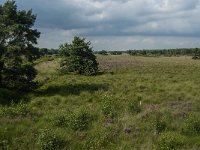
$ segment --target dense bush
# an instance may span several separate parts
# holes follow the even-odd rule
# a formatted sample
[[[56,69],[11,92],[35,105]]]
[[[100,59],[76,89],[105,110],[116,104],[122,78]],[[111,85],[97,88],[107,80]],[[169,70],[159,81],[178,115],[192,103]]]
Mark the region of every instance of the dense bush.
[[[185,137],[177,133],[173,132],[163,132],[165,133],[161,133],[159,137],[157,143],[156,141],[156,146],[155,146],[157,150],[176,150],[181,149],[184,144],[185,138]]]
[[[97,73],[98,69],[98,64],[96,60],[96,56],[94,55],[91,47],[90,46],[90,42],[86,42],[84,38],[82,39],[78,37],[74,37],[74,39],[72,42],[72,44],[67,44],[67,43],[60,46],[60,53],[62,57],[61,64],[61,71],[64,72],[75,72],[80,74],[89,75],[93,75]]]

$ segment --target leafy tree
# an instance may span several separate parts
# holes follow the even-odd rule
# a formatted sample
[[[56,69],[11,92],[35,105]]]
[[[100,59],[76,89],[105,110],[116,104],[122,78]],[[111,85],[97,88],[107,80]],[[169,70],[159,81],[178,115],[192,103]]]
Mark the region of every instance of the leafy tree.
[[[31,89],[35,84],[33,81],[36,75],[36,71],[33,66],[32,61],[37,58],[38,49],[34,47],[34,44],[37,44],[37,40],[41,34],[37,30],[32,28],[36,19],[36,15],[32,15],[32,10],[27,11],[23,10],[17,10],[17,6],[14,1],[8,0],[4,4],[0,5],[0,86],[9,89],[21,90],[22,91]]]
[[[91,75],[96,74],[98,70],[98,64],[96,60],[96,56],[94,55],[91,47],[90,46],[91,43],[85,41],[85,38],[74,37],[74,39],[71,44],[66,43],[60,46],[60,53],[62,57],[61,65],[61,69],[62,71],[73,72],[80,73],[78,74]]]

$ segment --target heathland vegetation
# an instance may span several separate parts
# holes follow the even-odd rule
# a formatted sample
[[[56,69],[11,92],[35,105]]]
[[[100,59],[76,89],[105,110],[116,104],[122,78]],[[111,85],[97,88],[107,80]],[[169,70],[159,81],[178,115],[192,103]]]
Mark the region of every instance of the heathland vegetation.
[[[133,150],[141,149],[174,150],[196,150],[200,149],[200,95],[199,91],[200,87],[200,62],[191,58],[199,58],[199,49],[191,49],[136,51],[137,50],[123,52],[115,51],[110,52],[105,50],[95,55],[90,46],[90,42],[83,38],[75,37],[71,43],[62,44],[58,50],[48,49],[44,48],[40,49],[34,47],[39,36],[39,32],[32,28],[36,18],[31,11],[18,11],[14,1],[7,1],[5,4],[0,6],[0,97],[0,149],[18,149],[20,150],[27,149],[59,150],[63,149],[80,150],[94,149],[92,150],[115,149],[124,150],[128,149]]]

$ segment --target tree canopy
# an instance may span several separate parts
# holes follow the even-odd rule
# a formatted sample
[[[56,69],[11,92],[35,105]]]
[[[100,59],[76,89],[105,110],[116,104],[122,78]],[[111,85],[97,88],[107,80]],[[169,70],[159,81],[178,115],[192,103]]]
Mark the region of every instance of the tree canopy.
[[[91,43],[90,42],[86,42],[84,38],[76,37],[75,36],[71,44],[66,43],[60,46],[60,51],[62,58],[61,65],[61,69],[62,71],[75,72],[80,73],[78,74],[91,75],[96,74],[98,70],[98,64],[96,60],[96,56],[94,55],[91,46],[90,48]]]
[[[36,75],[36,71],[32,65],[32,61],[36,59],[37,48],[33,45],[37,44],[37,40],[40,36],[40,32],[33,28],[37,16],[32,14],[32,10],[24,11],[26,10],[18,10],[15,1],[8,0],[4,4],[0,5],[0,86],[10,89],[23,90],[31,89],[34,85],[33,79],[34,79]]]

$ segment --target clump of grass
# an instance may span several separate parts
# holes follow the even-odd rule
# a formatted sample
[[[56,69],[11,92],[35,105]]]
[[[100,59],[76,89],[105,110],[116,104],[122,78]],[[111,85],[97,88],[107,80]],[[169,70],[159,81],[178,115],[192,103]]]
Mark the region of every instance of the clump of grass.
[[[129,112],[132,114],[137,114],[141,112],[142,111],[141,102],[140,100],[131,100],[128,105]]]
[[[37,138],[37,145],[38,145],[40,149],[45,150],[59,150],[64,148],[67,142],[65,141],[54,133],[52,130],[46,129],[42,129]]]
[[[80,109],[82,110],[79,110],[75,112],[74,112],[70,115],[69,126],[72,130],[77,131],[81,131],[86,130],[88,129],[90,124],[93,119],[92,115],[87,111],[84,109]]]
[[[155,146],[157,150],[176,150],[180,149],[184,146],[185,138],[185,137],[175,132],[164,132],[159,135],[161,136],[159,136]]]
[[[68,127],[69,123],[69,118],[67,118],[67,116],[63,114],[57,114],[54,118],[53,116],[52,122],[53,126],[58,127]]]
[[[167,127],[167,125],[166,121],[165,121],[161,119],[156,119],[155,122],[154,126],[155,128],[156,134],[160,134],[160,133],[165,131]]]
[[[109,97],[110,96],[105,96],[102,101],[101,104],[101,111],[103,115],[107,118],[114,118],[115,117],[117,113],[116,112],[116,108],[113,98]]]
[[[192,113],[188,115],[185,121],[184,125],[183,130],[186,134],[195,135],[200,135],[200,120],[199,115],[197,115]]]
[[[4,129],[3,132],[1,129],[0,136],[0,149],[5,150],[12,148],[11,147],[12,142],[12,138],[8,136],[10,135],[6,132],[8,131]]]
[[[114,143],[118,134],[118,132],[116,128],[110,127],[108,128],[104,128],[93,133],[89,135],[88,136],[88,137],[85,143],[84,144],[84,149],[92,150],[101,149],[108,149],[108,147],[107,146]]]
[[[22,103],[18,103],[20,104],[11,104],[11,106],[3,107],[0,111],[0,116],[4,116],[13,118],[14,117],[26,117],[32,114],[30,107],[26,104]]]

